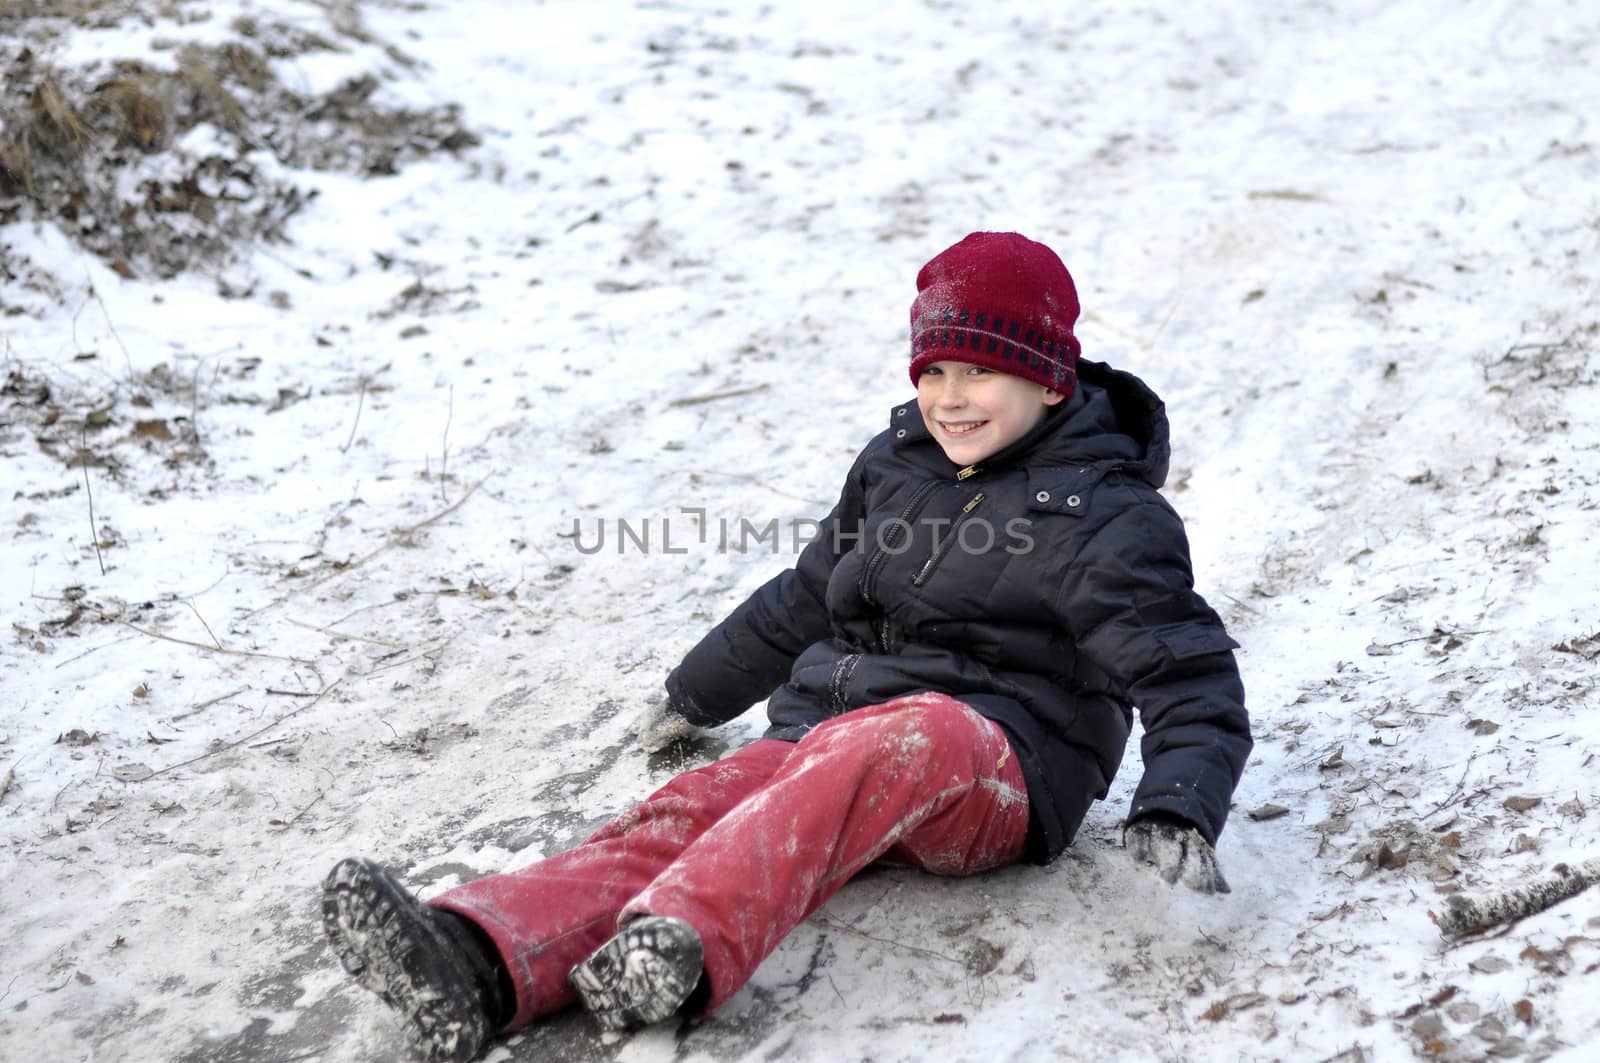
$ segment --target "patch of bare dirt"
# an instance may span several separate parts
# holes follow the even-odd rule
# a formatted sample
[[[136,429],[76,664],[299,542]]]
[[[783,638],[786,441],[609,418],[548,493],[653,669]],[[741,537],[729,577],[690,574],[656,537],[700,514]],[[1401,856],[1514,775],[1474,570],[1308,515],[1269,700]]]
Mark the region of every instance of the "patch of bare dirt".
[[[198,21],[210,16],[181,6],[59,2],[13,5],[0,19],[0,58],[6,72],[0,87],[0,225],[23,219],[52,223],[123,276],[169,277],[184,271],[225,265],[256,244],[285,241],[287,223],[315,193],[302,189],[296,171],[335,171],[367,176],[394,174],[407,162],[441,152],[458,153],[479,143],[454,104],[420,109],[394,105],[383,98],[384,78],[416,66],[404,53],[373,40],[360,23],[359,4],[334,5],[325,32],[258,18],[236,18],[222,44],[156,42],[167,61],[126,59],[73,66],[51,59],[62,24],[103,27],[121,22]],[[313,53],[345,52],[376,45],[387,60],[383,71],[359,73],[324,93],[303,93],[283,84],[275,61]],[[0,248],[0,278],[29,278],[31,268],[16,248]]]

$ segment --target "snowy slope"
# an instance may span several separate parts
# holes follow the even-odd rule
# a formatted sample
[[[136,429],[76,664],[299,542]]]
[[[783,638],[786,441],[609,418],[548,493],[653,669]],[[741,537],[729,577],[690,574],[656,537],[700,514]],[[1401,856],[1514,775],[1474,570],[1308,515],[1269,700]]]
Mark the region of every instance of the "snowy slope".
[[[319,937],[316,883],[339,856],[374,855],[429,892],[562,849],[681,767],[631,750],[623,728],[702,631],[793,556],[791,538],[719,550],[720,530],[821,515],[853,455],[906,393],[905,315],[919,264],[972,229],[1017,229],[1057,247],[1080,284],[1085,354],[1136,371],[1167,399],[1177,447],[1168,495],[1187,519],[1201,588],[1239,639],[1259,745],[1218,852],[1235,892],[1221,900],[1172,891],[1127,864],[1117,826],[1139,771],[1137,751],[1063,860],[960,882],[873,870],[798,931],[718,1017],[701,1025],[604,1038],[577,1014],[497,1046],[496,1060],[1586,1059],[1600,1036],[1600,891],[1590,891],[1491,938],[1450,946],[1427,917],[1451,891],[1492,891],[1600,850],[1597,507],[1600,153],[1589,119],[1600,93],[1600,24],[1580,2],[1156,5],[913,2],[741,5],[462,2],[361,6],[366,46],[275,59],[282,79],[310,90],[370,70],[393,105],[457,103],[482,144],[367,178],[306,170],[286,175],[315,193],[277,244],[212,274],[128,279],[26,215],[0,229],[9,262],[30,264],[4,285],[0,590],[14,637],[0,646],[0,835],[8,890],[0,910],[0,1057],[75,1060],[395,1059],[401,1046],[387,1014],[345,979]],[[39,45],[59,65],[171,59],[171,39],[219,39],[238,12],[324,29],[350,6],[229,0],[204,20],[130,19]],[[755,710],[697,751],[705,758],[760,731]],[[617,536],[622,520],[653,535],[648,552]]]

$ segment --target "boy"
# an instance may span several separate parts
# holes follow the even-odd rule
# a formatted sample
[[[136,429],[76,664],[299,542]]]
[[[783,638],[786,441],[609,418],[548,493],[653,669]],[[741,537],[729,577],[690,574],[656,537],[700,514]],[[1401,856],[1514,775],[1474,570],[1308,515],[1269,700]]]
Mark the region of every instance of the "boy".
[[[731,719],[765,697],[772,726],[763,738],[716,763],[681,775],[577,848],[510,874],[488,876],[421,904],[373,862],[342,860],[324,882],[324,923],[345,968],[400,1012],[412,1040],[430,1059],[469,1060],[496,1031],[511,1030],[578,999],[609,1029],[653,1023],[681,1010],[705,1015],[733,995],[781,940],[856,872],[883,857],[941,874],[968,874],[1025,859],[1048,863],[1068,845],[1091,802],[1106,794],[1139,706],[1145,767],[1124,834],[1131,854],[1166,879],[1208,893],[1228,891],[1213,851],[1252,741],[1230,637],[1193,586],[1182,522],[1158,494],[1170,453],[1163,405],[1136,377],[1078,358],[1076,287],[1051,250],[1014,233],[974,233],[923,267],[911,313],[911,377],[918,390],[854,462],[837,505],[794,565],[751,595],[667,676],[667,697],[640,729],[647,746]]]

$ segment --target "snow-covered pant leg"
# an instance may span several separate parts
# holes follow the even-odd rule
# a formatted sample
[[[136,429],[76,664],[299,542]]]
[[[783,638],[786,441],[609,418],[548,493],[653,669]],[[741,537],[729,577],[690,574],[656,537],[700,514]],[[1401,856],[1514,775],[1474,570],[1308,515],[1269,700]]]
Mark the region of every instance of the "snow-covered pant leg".
[[[516,1013],[504,1029],[511,1030],[576,1001],[566,980],[568,972],[616,932],[620,908],[661,874],[692,842],[769,779],[795,747],[789,742],[763,738],[715,763],[677,776],[631,811],[614,820],[576,848],[514,872],[485,877],[442,894],[429,903],[471,919],[489,935],[506,962],[516,993]]]
[[[1024,778],[1002,729],[952,697],[928,692],[858,709],[821,724],[800,741],[770,780],[696,840],[621,913],[621,921],[647,914],[682,918],[702,937],[710,995],[703,1008],[708,1013],[731,997],[789,932],[867,865],[883,856],[945,875],[967,874],[1015,862],[1023,853],[1030,813]]]

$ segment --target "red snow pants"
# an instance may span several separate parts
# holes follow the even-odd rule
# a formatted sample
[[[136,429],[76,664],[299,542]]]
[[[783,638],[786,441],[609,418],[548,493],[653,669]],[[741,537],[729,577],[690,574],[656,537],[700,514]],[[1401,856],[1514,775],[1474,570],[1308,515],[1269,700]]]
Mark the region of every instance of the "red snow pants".
[[[510,873],[489,876],[449,891],[430,903],[471,919],[486,931],[507,963],[517,1000],[509,1031],[576,1001],[566,975],[632,918],[647,914],[683,918],[701,935],[710,997],[703,1010],[709,1013],[736,993],[785,936],[868,864],[883,858],[943,875],[965,875],[1015,862],[1023,853],[1030,811],[1022,773],[1001,728],[950,696],[926,692],[855,710],[824,722],[795,743],[763,738],[708,766],[683,773],[573,850]]]

